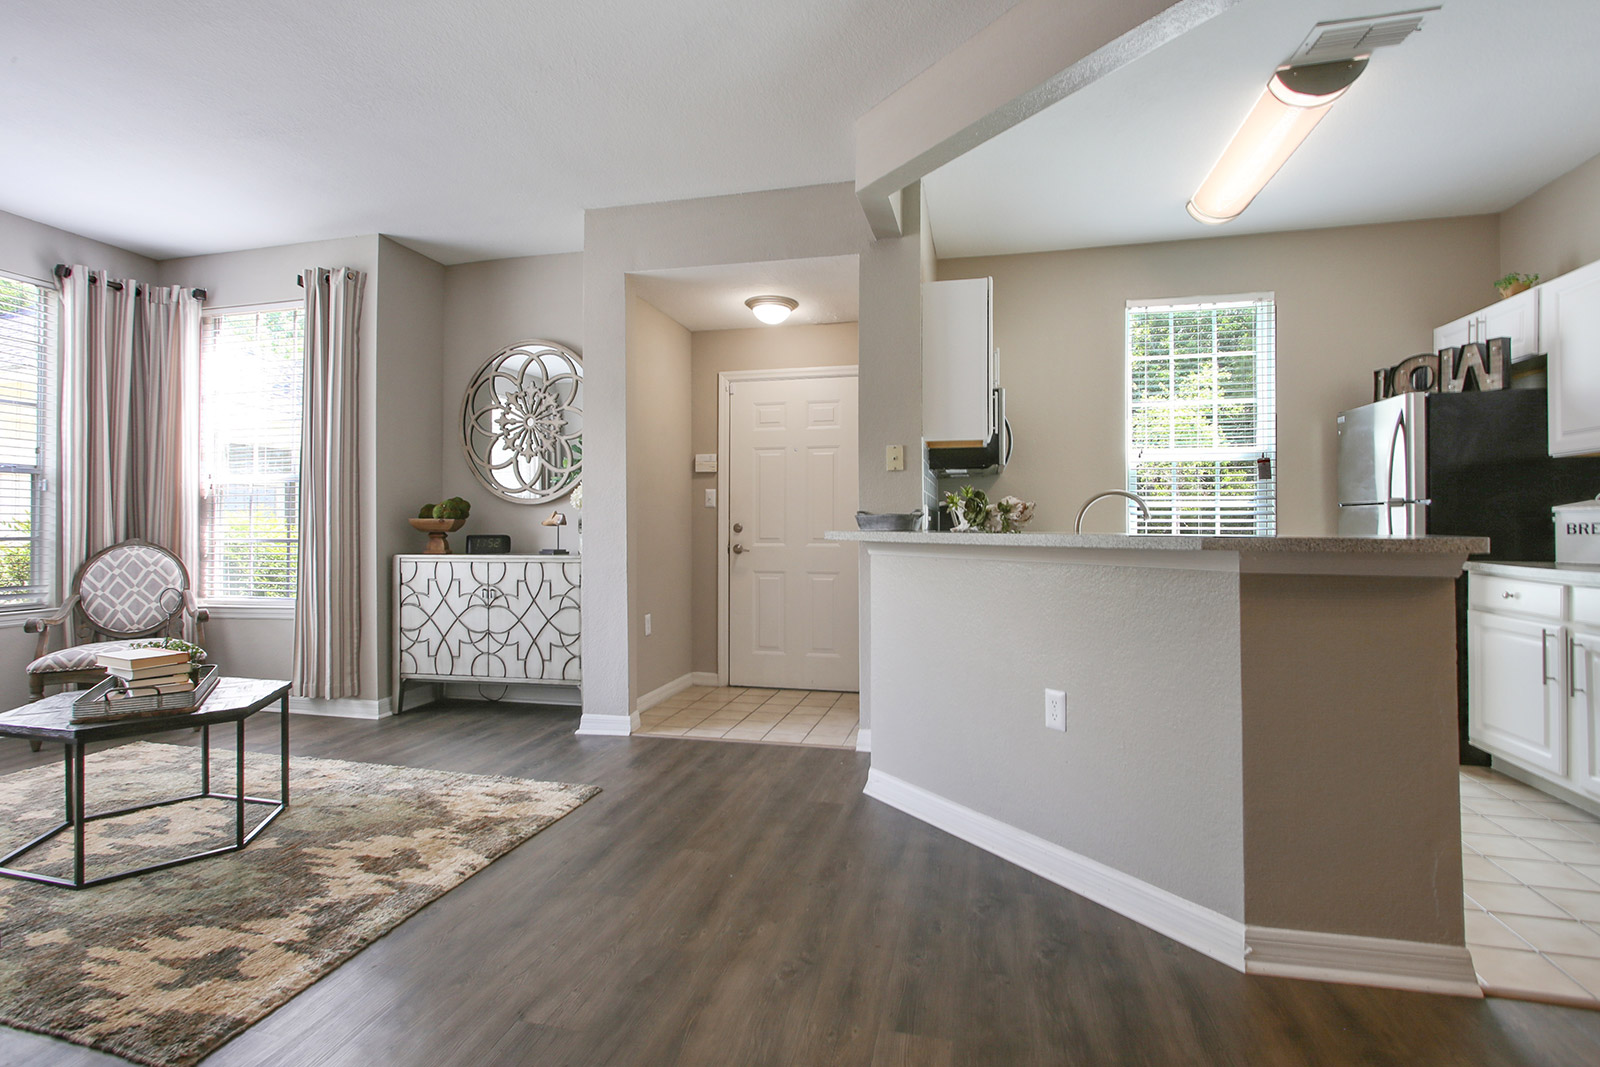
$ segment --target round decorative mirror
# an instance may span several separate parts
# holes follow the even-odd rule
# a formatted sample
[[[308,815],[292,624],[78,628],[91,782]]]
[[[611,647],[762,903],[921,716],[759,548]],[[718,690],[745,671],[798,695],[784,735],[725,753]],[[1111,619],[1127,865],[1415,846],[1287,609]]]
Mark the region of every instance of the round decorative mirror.
[[[511,345],[488,360],[473,378],[466,391],[462,411],[463,442],[469,465],[480,483],[497,496],[516,503],[537,504],[568,494],[581,479],[582,445],[582,365],[580,357],[560,344],[534,340]]]

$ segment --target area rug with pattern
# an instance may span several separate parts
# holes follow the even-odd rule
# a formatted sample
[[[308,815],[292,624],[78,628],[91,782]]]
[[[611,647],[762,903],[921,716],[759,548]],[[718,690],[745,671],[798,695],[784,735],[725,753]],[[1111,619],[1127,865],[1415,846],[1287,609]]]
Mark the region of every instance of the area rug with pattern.
[[[420,909],[600,792],[589,786],[297,757],[292,760],[290,807],[243,850],[81,891],[0,878],[0,1024],[51,1035],[157,1067],[190,1066],[281,1005]],[[89,878],[231,843],[234,805],[204,799],[90,823],[86,833]],[[139,742],[88,755],[86,810],[91,814],[198,791],[200,756],[196,748]],[[0,855],[59,823],[63,806],[62,769],[58,763],[0,777]],[[13,862],[27,869],[70,876],[70,833]],[[276,755],[250,753],[245,768],[248,795],[277,796],[279,766]],[[213,749],[212,789],[231,790],[234,753]]]

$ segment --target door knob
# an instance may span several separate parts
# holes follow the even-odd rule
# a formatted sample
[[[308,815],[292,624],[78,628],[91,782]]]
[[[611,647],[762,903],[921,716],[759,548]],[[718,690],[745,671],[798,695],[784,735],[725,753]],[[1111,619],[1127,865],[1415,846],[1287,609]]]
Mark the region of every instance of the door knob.
[[[741,533],[743,529],[742,524],[735,522],[732,527],[732,532],[736,533]]]
[[[733,554],[742,554],[747,550],[740,544],[736,543],[731,546],[731,550]]]

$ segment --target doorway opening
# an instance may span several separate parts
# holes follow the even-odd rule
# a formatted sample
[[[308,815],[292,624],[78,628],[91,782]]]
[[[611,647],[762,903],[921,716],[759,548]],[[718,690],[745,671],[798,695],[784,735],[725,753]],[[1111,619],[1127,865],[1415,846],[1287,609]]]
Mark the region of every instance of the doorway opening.
[[[629,275],[629,589],[635,732],[852,747],[857,723],[858,647],[857,545],[825,540],[827,530],[853,528],[857,500],[857,258],[843,257],[677,269]],[[783,325],[762,325],[745,304],[751,296],[784,295],[799,305]]]

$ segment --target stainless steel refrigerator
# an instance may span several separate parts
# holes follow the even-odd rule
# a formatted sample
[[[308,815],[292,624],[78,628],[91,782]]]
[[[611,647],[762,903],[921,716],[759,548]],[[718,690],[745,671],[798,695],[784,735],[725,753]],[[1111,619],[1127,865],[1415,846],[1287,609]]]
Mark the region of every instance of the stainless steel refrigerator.
[[[1407,393],[1338,414],[1338,450],[1339,534],[1351,536],[1420,536],[1427,531],[1427,394]]]
[[[1518,561],[1553,561],[1554,553],[1553,506],[1592,497],[1600,492],[1600,457],[1553,458],[1548,455],[1546,389],[1515,389],[1502,391],[1402,395],[1341,413],[1338,418],[1339,533],[1346,535],[1371,536],[1472,535],[1490,538],[1490,552],[1477,558]]]

